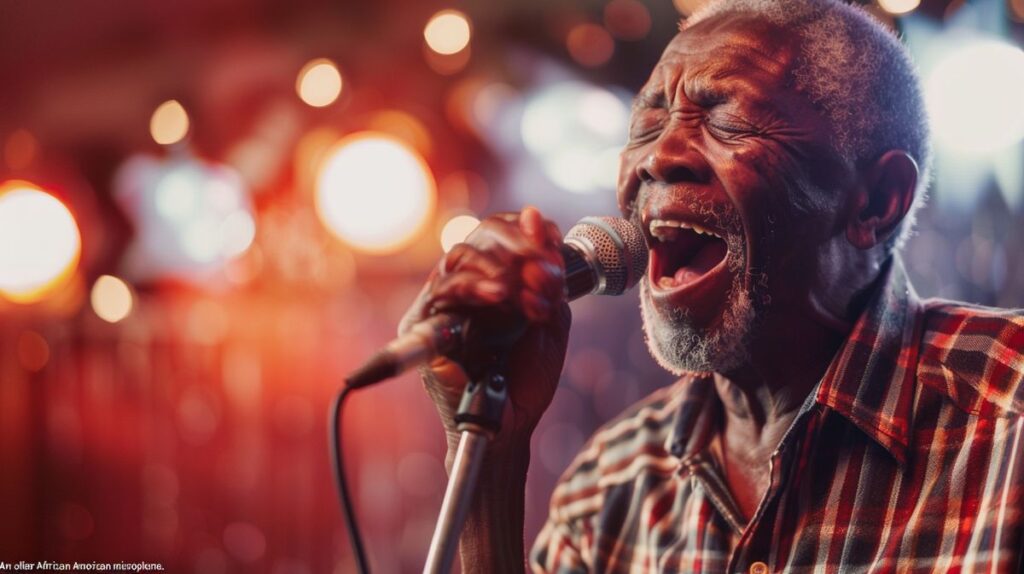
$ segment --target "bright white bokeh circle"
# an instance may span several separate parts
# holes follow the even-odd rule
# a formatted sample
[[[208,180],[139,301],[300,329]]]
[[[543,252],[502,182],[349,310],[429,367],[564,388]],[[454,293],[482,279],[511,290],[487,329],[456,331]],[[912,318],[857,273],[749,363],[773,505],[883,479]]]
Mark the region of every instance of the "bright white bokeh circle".
[[[337,67],[331,60],[320,58],[311,61],[304,66],[297,77],[296,90],[300,98],[309,105],[315,107],[324,107],[336,101],[342,91],[343,81],[340,72]]]
[[[480,220],[474,216],[465,214],[452,217],[443,227],[440,236],[440,240],[443,251],[447,253],[456,245],[463,242],[480,224]]]
[[[29,302],[37,300],[68,276],[77,264],[81,250],[81,238],[78,226],[70,210],[55,197],[27,184],[11,184],[6,192],[0,190],[0,294],[16,302]]]
[[[90,293],[90,302],[95,313],[103,320],[112,323],[116,323],[127,317],[132,311],[134,304],[134,298],[131,290],[127,283],[118,277],[107,275],[102,275],[96,280]]]
[[[468,46],[471,38],[471,27],[468,19],[465,14],[456,10],[444,10],[434,15],[424,28],[424,37],[429,47],[438,54],[447,55],[456,54]]]
[[[916,9],[920,4],[920,0],[878,0],[878,3],[881,8],[890,14],[897,15],[906,14]]]
[[[970,44],[956,50],[939,62],[928,78],[926,86],[926,98],[934,132],[939,143],[952,150],[976,154],[988,154],[1010,146],[1024,139],[1024,51],[1014,46],[994,41],[984,41]]]
[[[150,132],[153,140],[162,145],[169,145],[179,142],[187,135],[190,125],[189,116],[182,104],[176,100],[169,100],[164,102],[153,112],[150,122]]]
[[[321,220],[334,235],[354,248],[371,253],[389,253],[401,249],[418,236],[433,214],[436,201],[436,187],[431,171],[422,157],[405,143],[389,135],[375,132],[362,132],[343,138],[326,156],[318,175],[315,193],[316,210]]]

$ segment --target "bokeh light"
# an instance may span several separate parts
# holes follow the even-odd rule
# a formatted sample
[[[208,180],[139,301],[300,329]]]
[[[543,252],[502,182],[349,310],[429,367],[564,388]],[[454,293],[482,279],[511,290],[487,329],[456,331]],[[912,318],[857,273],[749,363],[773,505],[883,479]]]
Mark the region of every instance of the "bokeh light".
[[[324,107],[336,101],[340,95],[343,85],[342,77],[336,65],[329,59],[320,58],[309,62],[300,70],[296,83],[296,91],[303,102],[314,107]]]
[[[625,142],[629,110],[623,99],[603,88],[576,82],[566,82],[543,88],[528,99],[522,118],[521,133],[526,148],[541,164],[546,175],[561,188],[574,193],[590,193],[614,188],[618,164],[618,151]]]
[[[576,62],[586,67],[598,67],[608,62],[614,53],[614,41],[608,31],[598,25],[590,23],[583,23],[575,26],[569,31],[566,41],[566,45],[570,55]]]
[[[684,16],[688,16],[697,10],[707,2],[707,0],[673,0],[673,4],[679,13]]]
[[[138,230],[125,257],[125,268],[135,282],[171,277],[207,283],[211,272],[223,269],[226,264],[247,252],[256,236],[254,209],[247,187],[238,172],[227,166],[203,161],[184,155],[168,161],[146,156],[136,156],[128,160],[118,171],[114,185],[115,199]]]
[[[926,84],[926,97],[935,135],[940,143],[953,150],[977,154],[988,154],[1018,143],[1024,136],[1024,59],[1024,51],[1014,46],[994,41],[983,41],[966,45],[957,49],[937,64]]]
[[[42,299],[64,284],[73,272],[79,260],[81,251],[81,237],[77,223],[68,208],[53,196],[24,181],[13,181],[0,185],[0,295],[16,303],[30,303]]]
[[[463,242],[468,235],[480,224],[480,220],[472,215],[463,214],[455,216],[445,223],[440,234],[440,241],[443,251],[447,253],[457,244]]]
[[[168,171],[156,186],[155,193],[156,210],[164,219],[178,230],[178,242],[187,257],[196,263],[208,263],[221,259],[227,260],[242,254],[252,242],[255,235],[255,225],[252,215],[245,204],[243,191],[236,175],[209,169],[200,164],[183,164]]]
[[[633,41],[640,40],[647,36],[651,28],[651,18],[650,13],[644,4],[638,0],[612,0],[604,7],[604,23],[611,34],[620,39]]]
[[[92,288],[90,298],[93,311],[102,319],[110,323],[116,323],[127,317],[133,309],[133,296],[131,288],[122,280],[110,275],[102,275],[97,279]]]
[[[150,120],[150,133],[156,143],[163,145],[170,145],[181,141],[188,133],[190,122],[188,114],[182,105],[176,100],[169,100],[157,107]]]
[[[888,13],[895,15],[907,14],[917,8],[920,4],[920,0],[878,0],[879,6]]]
[[[424,29],[424,37],[430,49],[439,54],[446,55],[456,54],[468,46],[471,38],[471,28],[468,18],[461,12],[454,10],[444,10],[434,15],[428,22]]]
[[[396,252],[417,237],[433,214],[436,201],[436,187],[432,173],[423,158],[405,143],[388,134],[376,132],[360,132],[343,139],[327,155],[317,179],[315,198],[317,213],[328,229],[341,240],[359,250],[374,253]]]

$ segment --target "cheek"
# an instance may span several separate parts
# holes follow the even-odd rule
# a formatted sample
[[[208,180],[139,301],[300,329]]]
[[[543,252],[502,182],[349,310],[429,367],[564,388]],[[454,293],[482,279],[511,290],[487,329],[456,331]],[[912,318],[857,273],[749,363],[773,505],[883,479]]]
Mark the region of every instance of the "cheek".
[[[795,227],[804,228],[806,223],[817,224],[815,215],[822,211],[820,198],[807,196],[812,190],[802,177],[803,168],[794,158],[777,150],[772,146],[753,146],[748,148],[729,150],[727,163],[735,168],[732,179],[733,186],[738,190],[743,190],[746,195],[741,205],[751,205],[753,214],[760,219],[767,219],[782,232]]]
[[[728,159],[729,173],[722,180],[723,184],[734,203],[739,209],[747,227],[747,231],[757,236],[763,235],[776,218],[775,212],[785,187],[772,179],[770,175],[779,173],[777,168],[766,161],[765,154],[757,151],[746,150],[730,152]]]
[[[617,201],[619,209],[624,217],[631,218],[633,207],[636,201],[640,185],[640,180],[636,173],[636,167],[642,156],[638,150],[625,150],[620,154],[619,175],[617,185]]]

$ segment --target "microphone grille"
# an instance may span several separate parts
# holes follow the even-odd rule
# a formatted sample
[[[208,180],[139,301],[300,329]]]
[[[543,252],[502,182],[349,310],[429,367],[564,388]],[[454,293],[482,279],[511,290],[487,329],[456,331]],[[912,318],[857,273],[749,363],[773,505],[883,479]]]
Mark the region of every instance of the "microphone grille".
[[[625,219],[614,217],[597,217],[593,216],[584,218],[571,228],[565,238],[566,243],[571,243],[580,247],[595,266],[598,277],[597,286],[592,293],[606,295],[620,295],[637,284],[646,270],[648,258],[647,245],[642,233],[637,227]]]

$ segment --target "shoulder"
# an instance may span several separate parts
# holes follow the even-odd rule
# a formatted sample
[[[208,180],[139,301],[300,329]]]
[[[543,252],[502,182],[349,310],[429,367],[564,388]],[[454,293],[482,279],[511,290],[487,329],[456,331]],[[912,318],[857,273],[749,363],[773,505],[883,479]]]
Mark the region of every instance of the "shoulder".
[[[918,376],[923,383],[942,392],[961,408],[971,414],[992,416],[1011,415],[1020,416],[1024,411],[1024,309],[999,309],[941,300],[928,300],[923,302],[923,327]]]
[[[659,389],[625,410],[619,416],[600,427],[592,436],[561,477],[551,498],[551,512],[563,519],[573,519],[596,512],[602,508],[606,491],[616,485],[632,482],[646,471],[667,475],[675,469],[677,460],[668,453],[666,446],[672,433],[676,416],[685,397],[684,387],[689,379],[683,379],[675,383]]]

